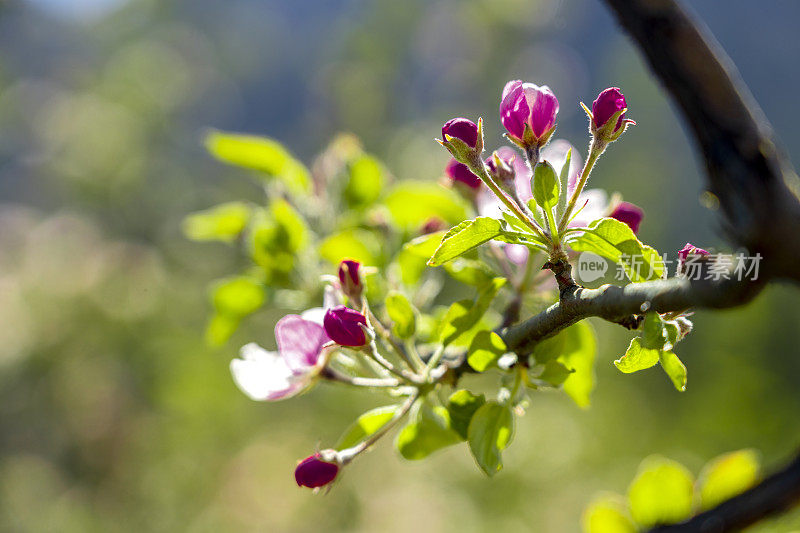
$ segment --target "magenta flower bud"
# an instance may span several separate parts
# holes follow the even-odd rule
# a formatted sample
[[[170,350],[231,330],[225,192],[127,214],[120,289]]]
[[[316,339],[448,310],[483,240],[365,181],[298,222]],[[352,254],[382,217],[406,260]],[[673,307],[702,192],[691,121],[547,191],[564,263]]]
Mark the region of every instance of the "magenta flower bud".
[[[679,259],[681,263],[685,262],[689,255],[694,255],[707,256],[711,254],[706,250],[695,246],[690,243],[686,243],[686,244],[678,253]]]
[[[455,183],[461,183],[472,189],[476,190],[480,188],[482,182],[479,177],[474,174],[470,170],[465,164],[461,163],[454,159],[451,159],[448,163],[445,169],[446,175]]]
[[[438,232],[444,230],[447,226],[445,222],[441,218],[435,217],[431,217],[424,223],[420,229],[420,234],[425,235]]]
[[[442,129],[442,140],[447,141],[447,135],[459,139],[472,148],[476,148],[478,140],[478,126],[473,122],[465,118],[454,118],[445,123]]]
[[[366,319],[364,315],[343,305],[339,305],[326,311],[323,321],[325,331],[329,338],[339,345],[353,347],[360,347],[366,344],[366,336],[361,326],[366,326]]]
[[[323,454],[335,456],[335,450],[327,450],[320,453],[319,452],[302,460],[297,466],[295,470],[295,478],[297,485],[301,487],[318,488],[329,484],[335,480],[341,468],[337,462],[323,460]]]
[[[617,205],[610,214],[609,217],[620,221],[628,225],[636,235],[644,215],[644,211],[639,207],[632,203],[623,201],[618,204]]]
[[[546,142],[555,125],[556,118],[559,108],[559,103],[551,89],[546,86],[538,86],[532,83],[524,83],[520,80],[514,80],[507,83],[503,91],[500,106],[500,118],[511,139],[518,143],[525,144],[532,142],[541,146]],[[534,139],[525,139],[526,126],[530,128]]]
[[[604,126],[611,118],[616,113],[627,107],[625,98],[619,88],[611,87],[602,91],[592,105],[592,117],[594,128],[598,129]],[[612,132],[616,132],[623,126],[625,114],[623,112],[620,116]]]
[[[363,291],[363,285],[360,272],[361,264],[353,260],[343,260],[340,264],[338,270],[338,276],[342,292],[350,298],[357,300],[360,298]]]

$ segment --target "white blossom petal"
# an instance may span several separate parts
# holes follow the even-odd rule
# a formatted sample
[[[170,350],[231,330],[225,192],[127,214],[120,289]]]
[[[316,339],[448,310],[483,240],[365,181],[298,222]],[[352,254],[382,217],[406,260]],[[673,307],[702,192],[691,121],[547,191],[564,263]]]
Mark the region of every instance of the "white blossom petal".
[[[253,342],[241,347],[240,354],[241,359],[235,359],[231,361],[230,367],[233,378],[239,389],[250,398],[257,401],[270,401],[288,398],[298,394],[310,384],[313,377],[313,373],[306,373],[296,374],[289,368],[283,358],[276,352],[267,351]]]

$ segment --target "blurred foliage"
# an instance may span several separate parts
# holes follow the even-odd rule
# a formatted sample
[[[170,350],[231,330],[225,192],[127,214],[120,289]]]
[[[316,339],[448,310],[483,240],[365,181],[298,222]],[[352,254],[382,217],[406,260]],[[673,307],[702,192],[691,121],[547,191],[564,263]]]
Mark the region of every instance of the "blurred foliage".
[[[206,157],[201,140],[206,127],[266,133],[298,151],[278,172],[300,172],[292,161],[307,161],[336,131],[351,130],[366,142],[363,150],[344,137],[340,150],[380,156],[386,168],[351,160],[359,180],[379,172],[386,184],[392,175],[435,185],[447,158],[432,140],[445,118],[496,108],[504,81],[517,77],[549,83],[562,101],[559,134],[579,138],[586,127],[576,103],[612,83],[624,87],[637,128],[624,150],[611,151],[592,177],[600,187],[620,190],[648,211],[641,235],[662,250],[678,250],[686,241],[721,246],[712,217],[695,200],[701,183],[689,143],[659,90],[598,2],[517,0],[327,2],[121,0],[100,12],[63,0],[12,0],[0,4],[0,347],[0,529],[12,531],[174,531],[178,530],[305,531],[484,531],[578,531],[581,511],[597,489],[625,490],[641,458],[655,452],[677,458],[694,472],[710,458],[733,448],[758,448],[768,471],[795,448],[800,432],[795,423],[800,406],[796,292],[775,286],[743,310],[695,315],[697,330],[682,345],[681,358],[690,365],[692,385],[682,396],[654,369],[623,377],[610,363],[622,355],[626,333],[599,323],[598,385],[590,411],[579,410],[562,395],[541,394],[515,428],[517,444],[504,453],[505,468],[490,481],[475,471],[465,449],[448,449],[422,463],[402,463],[386,446],[353,467],[328,496],[319,498],[292,486],[291,472],[311,441],[335,441],[339,431],[375,402],[326,386],[289,403],[266,405],[252,403],[233,387],[227,366],[237,347],[250,339],[270,344],[272,327],[284,310],[304,305],[288,283],[221,348],[208,348],[201,334],[212,302],[198,287],[238,270],[244,277],[239,289],[263,282],[221,244],[189,244],[180,233],[183,217],[220,203],[258,198],[262,187]],[[693,2],[733,56],[791,152],[797,145],[798,108],[794,105],[797,6],[786,2],[765,11],[755,3]],[[274,206],[234,204],[185,224],[193,237],[215,235],[228,243],[246,237],[263,249],[294,242],[292,226],[276,222]],[[382,259],[381,241],[373,231],[354,227],[339,237],[362,253]],[[422,265],[431,252],[424,241],[404,249],[402,260]],[[787,532],[800,526],[797,512],[759,529]],[[458,199],[442,197],[454,219],[460,218]],[[401,219],[412,233],[424,213]],[[487,115],[488,134],[499,140],[499,125]],[[349,194],[353,208],[370,199]],[[335,263],[338,243],[325,258]],[[341,165],[331,158],[314,164]]]

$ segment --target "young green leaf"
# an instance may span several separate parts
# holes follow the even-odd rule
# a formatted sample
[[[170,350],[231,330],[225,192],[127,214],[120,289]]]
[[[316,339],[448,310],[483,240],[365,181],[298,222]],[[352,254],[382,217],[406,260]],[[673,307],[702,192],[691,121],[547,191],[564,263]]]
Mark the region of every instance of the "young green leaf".
[[[560,193],[560,186],[559,179],[552,165],[546,161],[542,161],[536,165],[531,185],[534,199],[537,204],[548,212],[557,205]]]
[[[554,387],[557,387],[563,384],[574,371],[557,360],[549,360],[544,366],[542,373],[536,378]]]
[[[627,224],[611,218],[604,218],[593,222],[583,233],[572,233],[568,242],[569,246],[579,252],[588,251],[609,259],[622,266],[629,279],[634,282],[638,282],[659,279],[663,276],[664,269],[663,260],[656,250],[651,247],[641,243]]]
[[[482,289],[474,301],[462,300],[451,305],[441,322],[439,339],[441,343],[445,345],[449,344],[476,325],[488,308],[499,290],[507,281],[503,278],[495,278]]]
[[[685,366],[673,351],[665,351],[661,350],[659,354],[659,359],[662,368],[669,377],[677,390],[682,392],[686,390],[687,376],[687,370]]]
[[[564,339],[561,353],[558,357],[558,361],[573,371],[564,382],[562,388],[579,407],[585,408],[589,406],[591,393],[594,387],[594,362],[597,350],[597,344],[593,328],[585,321],[581,321],[563,331]]]
[[[642,347],[649,349],[662,350],[667,340],[662,319],[657,312],[648,312],[645,316],[642,326],[642,331],[640,343]]]
[[[427,261],[438,247],[445,233],[443,231],[420,236],[404,244],[400,252],[397,254],[395,262],[400,271],[400,276],[404,284],[410,286],[418,283],[424,271],[427,267]]]
[[[394,223],[404,231],[416,231],[433,216],[453,225],[467,216],[466,202],[455,192],[444,188],[433,182],[415,181],[405,181],[394,186],[384,200]]]
[[[496,363],[499,358],[508,351],[505,342],[496,332],[485,330],[477,333],[469,347],[467,359],[469,366],[478,372],[482,372]]]
[[[359,228],[352,228],[330,235],[320,245],[319,252],[322,257],[332,264],[337,265],[342,259],[352,259],[367,265],[378,265],[381,253],[381,243],[377,236],[371,231]]]
[[[442,242],[428,262],[428,266],[439,266],[500,235],[503,231],[503,227],[500,221],[486,217],[479,217],[473,220],[465,221],[451,229],[443,238]]]
[[[471,452],[479,466],[487,475],[492,476],[502,468],[501,452],[507,447],[513,437],[514,427],[514,418],[510,407],[492,401],[485,404],[478,409],[473,416],[468,429],[468,439]]]
[[[465,389],[460,389],[449,396],[447,408],[450,413],[451,426],[465,441],[468,437],[468,427],[473,416],[478,409],[485,404],[485,398],[484,394],[476,395]]]
[[[745,449],[728,453],[715,458],[705,465],[698,478],[699,491],[701,503],[701,509],[705,510],[715,506],[741,493],[755,485],[760,480],[761,470],[759,456],[755,450]]]
[[[183,221],[182,228],[185,235],[190,239],[198,241],[206,241],[217,240],[225,242],[231,242],[237,238],[248,224],[251,213],[251,208],[243,202],[227,202],[203,211],[190,214]]]
[[[310,174],[303,164],[293,158],[289,152],[278,142],[270,138],[251,135],[212,131],[207,136],[205,142],[206,147],[213,157],[224,162],[234,165],[259,171],[269,177],[273,177],[283,182],[292,192],[299,193],[309,192],[310,186]]]
[[[408,423],[399,433],[395,442],[395,446],[403,457],[410,460],[416,460],[425,458],[433,452],[461,441],[460,436],[451,428],[450,415],[445,407],[429,405],[427,401],[422,401],[415,404]]]
[[[629,503],[632,517],[642,528],[649,528],[661,524],[668,524],[678,522],[691,515],[693,504],[693,479],[689,471],[681,464],[663,457],[651,456],[643,461],[636,477],[631,484],[628,491]]]
[[[349,206],[356,208],[368,206],[378,199],[382,190],[384,182],[384,171],[382,166],[377,159],[369,155],[363,154],[354,161],[350,163],[349,170],[349,178],[344,190],[344,196],[346,201]]]
[[[416,328],[416,311],[406,297],[401,293],[397,291],[391,291],[387,296],[385,302],[387,314],[392,322],[392,330],[400,339],[407,339],[414,335]]]
[[[659,362],[659,358],[660,350],[644,348],[641,344],[641,339],[635,336],[632,340],[624,356],[614,361],[614,365],[623,373],[631,373],[650,368]]]
[[[603,494],[592,501],[585,511],[582,520],[584,533],[637,533],[637,529],[629,516],[627,506],[625,502],[619,495],[613,494]]]
[[[375,433],[388,423],[396,414],[401,406],[397,405],[390,405],[376,408],[366,412],[359,416],[355,422],[348,428],[340,438],[336,445],[336,449],[340,450],[354,446]]]

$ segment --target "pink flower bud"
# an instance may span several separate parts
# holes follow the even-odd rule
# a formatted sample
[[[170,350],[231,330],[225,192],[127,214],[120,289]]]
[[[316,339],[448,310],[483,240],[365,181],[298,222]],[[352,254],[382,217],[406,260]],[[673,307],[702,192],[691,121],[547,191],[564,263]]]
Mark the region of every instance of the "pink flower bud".
[[[442,140],[447,141],[447,135],[459,139],[472,148],[476,148],[478,139],[478,126],[473,122],[465,118],[454,118],[445,123],[442,129]]]
[[[611,87],[602,91],[592,105],[592,117],[595,128],[602,128],[615,113],[627,107],[625,98],[619,88]],[[616,132],[623,126],[625,114],[623,113],[618,119],[613,131]]]
[[[359,299],[363,291],[363,286],[360,273],[361,264],[353,260],[343,260],[340,264],[338,270],[338,276],[342,292],[350,298]]]
[[[335,450],[326,450],[320,453],[319,452],[302,460],[297,466],[295,470],[295,479],[299,487],[317,488],[327,485],[335,480],[339,472],[340,468],[338,463],[324,460],[322,454],[335,456]]]
[[[628,225],[636,235],[644,215],[644,211],[639,207],[632,203],[623,201],[618,204],[609,215],[610,217],[620,221]]]
[[[461,163],[454,159],[451,159],[448,163],[445,169],[446,175],[455,183],[460,183],[465,185],[471,189],[479,189],[481,185],[481,179],[469,170],[469,169],[465,164]]]
[[[678,253],[679,259],[681,263],[685,262],[689,255],[696,255],[707,256],[711,254],[706,250],[695,246],[690,243],[686,243],[686,244]]]
[[[420,229],[420,234],[425,235],[438,232],[443,230],[448,227],[444,221],[440,218],[436,217],[431,217],[424,223]]]
[[[329,338],[338,344],[343,346],[358,347],[366,345],[366,336],[360,325],[366,325],[366,319],[364,315],[343,305],[339,305],[326,311],[323,321],[325,331]]]
[[[500,109],[501,122],[512,139],[520,143],[524,142],[525,126],[529,127],[537,144],[542,144],[549,137],[548,133],[554,128],[559,106],[558,100],[548,86],[538,86],[532,83],[524,83],[520,80],[514,80],[507,83],[502,94]]]

